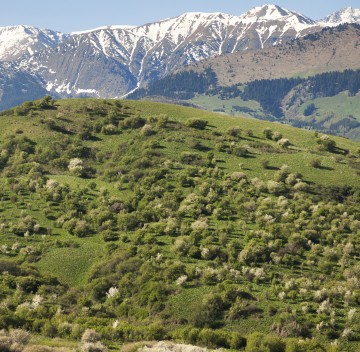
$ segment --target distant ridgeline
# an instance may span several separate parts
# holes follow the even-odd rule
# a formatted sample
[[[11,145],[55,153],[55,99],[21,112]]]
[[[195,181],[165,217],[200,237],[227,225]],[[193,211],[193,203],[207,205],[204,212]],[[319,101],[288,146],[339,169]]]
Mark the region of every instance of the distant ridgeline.
[[[212,69],[208,68],[203,73],[199,73],[192,71],[180,72],[157,81],[150,83],[148,87],[139,89],[127,97],[130,99],[140,99],[146,96],[154,95],[186,100],[192,98],[197,94],[202,94],[207,92],[217,86],[217,78],[215,73]]]
[[[352,27],[360,30],[360,24],[356,23],[344,23],[334,27],[325,27],[320,31],[315,32],[307,35],[302,38],[303,40],[307,40],[316,41],[320,39],[322,34],[326,32],[328,32],[332,34],[336,32],[338,33],[341,32],[345,31],[350,27]],[[293,40],[294,41],[299,42],[300,37]]]
[[[217,78],[215,72],[208,68],[202,75],[193,71],[182,72],[165,78],[150,84],[147,88],[138,90],[128,97],[131,99],[140,99],[146,96],[157,95],[180,99],[191,99],[197,94],[218,94],[224,100],[237,97],[240,97],[245,100],[254,100],[259,102],[264,112],[279,118],[283,117],[283,112],[281,108],[281,103],[291,90],[298,86],[314,98],[323,97],[332,97],[344,91],[348,91],[350,95],[356,95],[360,89],[360,70],[346,70],[342,72],[331,72],[319,74],[306,78],[284,78],[269,80],[256,80],[245,85],[236,85],[229,87],[217,87]],[[243,86],[242,90],[238,89]]]

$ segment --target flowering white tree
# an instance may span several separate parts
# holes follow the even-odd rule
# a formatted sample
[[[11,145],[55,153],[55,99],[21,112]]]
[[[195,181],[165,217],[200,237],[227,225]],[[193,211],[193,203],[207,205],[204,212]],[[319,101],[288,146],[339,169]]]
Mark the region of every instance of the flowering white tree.
[[[56,188],[58,186],[58,182],[57,181],[53,179],[49,179],[48,181],[47,179],[46,188],[50,190]]]
[[[90,329],[87,329],[83,334],[81,339],[80,350],[82,352],[95,352],[93,351],[100,352],[105,352],[109,350],[102,344],[100,340],[101,338],[99,334],[95,331]]]
[[[68,168],[70,172],[77,176],[81,176],[82,173],[84,169],[83,161],[79,158],[74,158],[72,159],[71,159],[68,165]]]
[[[34,309],[38,308],[41,304],[43,300],[43,298],[39,295],[35,295],[32,300],[31,307]]]
[[[317,310],[318,315],[319,314],[323,313],[325,314],[329,314],[332,307],[328,298],[327,300],[323,301],[319,306]]]
[[[115,297],[119,292],[118,288],[116,287],[110,287],[107,293],[106,294],[107,297],[110,298]]]
[[[192,223],[191,226],[192,230],[198,232],[206,231],[208,228],[209,227],[207,218],[201,218]]]
[[[176,281],[176,284],[180,286],[181,286],[187,281],[188,277],[185,275],[180,276]]]
[[[9,254],[9,250],[7,245],[1,245],[0,250],[1,253],[4,254]]]
[[[353,320],[354,317],[356,313],[356,309],[355,308],[351,308],[353,309],[350,309],[347,315],[348,320],[351,320],[349,321]]]

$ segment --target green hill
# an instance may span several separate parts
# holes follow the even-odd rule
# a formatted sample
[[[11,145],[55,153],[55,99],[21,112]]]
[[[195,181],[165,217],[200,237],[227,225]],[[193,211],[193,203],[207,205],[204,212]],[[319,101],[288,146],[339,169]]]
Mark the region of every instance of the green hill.
[[[55,346],[48,338],[60,338],[58,344],[74,348],[86,329],[94,329],[101,335],[102,343],[117,351],[126,342],[169,339],[214,348],[221,347],[249,351],[281,351],[358,350],[360,338],[358,305],[360,301],[358,252],[360,229],[360,171],[359,144],[344,138],[326,136],[274,123],[239,117],[231,117],[190,108],[139,101],[96,100],[92,99],[54,101],[46,97],[2,113],[0,117],[0,302],[0,329],[20,328],[32,332],[31,344]]]

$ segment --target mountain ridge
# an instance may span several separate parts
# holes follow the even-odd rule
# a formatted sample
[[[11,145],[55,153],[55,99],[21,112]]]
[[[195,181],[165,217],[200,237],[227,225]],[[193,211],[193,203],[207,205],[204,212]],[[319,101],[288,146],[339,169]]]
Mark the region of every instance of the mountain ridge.
[[[45,89],[54,97],[104,97],[117,98],[122,97],[152,81],[159,79],[184,66],[221,55],[253,49],[266,48],[321,30],[325,24],[314,21],[307,17],[275,5],[265,5],[260,7],[256,7],[239,16],[234,16],[221,13],[186,13],[180,16],[138,26],[106,26],[91,30],[64,34],[49,30],[41,30],[30,26],[0,27],[0,60],[5,61],[14,61],[21,69],[34,76],[34,80],[39,81],[39,88]]]
[[[357,59],[359,47],[360,26],[356,24],[345,24],[334,28],[325,28],[320,32],[310,34],[307,36],[279,46],[275,46],[257,51],[252,51],[236,53],[232,53],[222,57],[217,57],[208,59],[183,68],[183,71],[195,70],[196,72],[203,71],[210,68],[215,71],[221,86],[228,86],[234,84],[247,82],[260,79],[271,79],[285,77],[291,77],[295,75],[304,76],[322,72],[349,69],[355,69],[360,67]]]

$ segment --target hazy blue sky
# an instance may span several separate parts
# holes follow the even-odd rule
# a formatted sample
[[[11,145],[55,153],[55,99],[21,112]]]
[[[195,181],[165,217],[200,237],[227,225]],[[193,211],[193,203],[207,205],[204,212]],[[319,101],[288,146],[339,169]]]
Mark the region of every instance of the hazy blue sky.
[[[245,0],[183,0],[179,1],[169,0],[61,0],[54,1],[50,0],[11,0],[2,3],[0,14],[0,26],[23,24],[31,25],[42,28],[48,28],[64,32],[77,31],[107,25],[116,25],[125,24],[138,25],[170,17],[174,17],[183,13],[196,11],[207,12],[222,12],[234,15],[240,15],[255,6],[271,3],[299,12],[313,19],[320,19],[341,8],[349,6],[360,8],[360,0],[298,0],[294,1],[286,0],[269,1]]]

